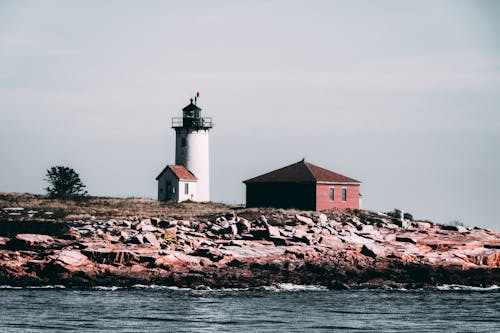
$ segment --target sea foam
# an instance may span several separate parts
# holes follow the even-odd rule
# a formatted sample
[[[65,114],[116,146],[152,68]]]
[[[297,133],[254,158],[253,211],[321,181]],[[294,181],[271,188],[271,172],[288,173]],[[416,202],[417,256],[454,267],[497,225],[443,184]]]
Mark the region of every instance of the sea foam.
[[[487,287],[481,287],[471,286],[461,285],[451,284],[449,285],[438,285],[435,289],[447,291],[450,290],[456,291],[455,290],[460,291],[458,290],[471,291],[486,291],[499,290],[500,286],[496,285],[494,285]]]

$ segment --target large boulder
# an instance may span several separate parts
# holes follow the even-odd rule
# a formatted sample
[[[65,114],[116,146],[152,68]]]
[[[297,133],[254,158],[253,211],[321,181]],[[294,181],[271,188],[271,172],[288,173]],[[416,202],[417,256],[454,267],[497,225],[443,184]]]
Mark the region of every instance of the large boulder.
[[[79,251],[77,250],[65,250],[60,252],[56,259],[56,261],[57,261],[65,265],[77,267],[86,265],[90,263],[90,261],[87,256],[86,256]]]
[[[194,251],[191,255],[194,256],[206,257],[213,261],[220,261],[224,256],[224,254],[219,250],[215,248],[207,247],[202,247],[204,248],[199,248]]]
[[[220,230],[219,233],[222,234],[236,235],[238,234],[238,230],[237,225],[233,224],[229,225],[227,227]]]
[[[18,234],[6,245],[12,249],[20,249],[18,250],[37,248],[47,248],[55,242],[51,236],[39,234]]]
[[[397,236],[396,236],[395,240],[398,242],[405,242],[414,244],[418,243],[415,240],[409,237]]]
[[[109,233],[104,233],[102,236],[103,240],[115,243],[119,241],[120,240],[120,236],[116,236],[108,234]]]
[[[310,226],[314,226],[314,222],[311,218],[307,217],[297,214],[295,216],[296,220],[303,224]]]
[[[243,218],[240,218],[238,222],[236,224],[237,229],[239,234],[248,232],[251,228],[251,225],[249,221]]]
[[[384,247],[366,244],[362,246],[360,253],[366,256],[374,258],[378,258],[386,256],[385,255]]]
[[[278,227],[269,225],[266,225],[266,228],[268,233],[268,237],[280,237],[280,229]]]
[[[147,233],[143,236],[144,241],[150,244],[155,247],[159,247],[160,245],[160,243],[156,236],[152,233]]]

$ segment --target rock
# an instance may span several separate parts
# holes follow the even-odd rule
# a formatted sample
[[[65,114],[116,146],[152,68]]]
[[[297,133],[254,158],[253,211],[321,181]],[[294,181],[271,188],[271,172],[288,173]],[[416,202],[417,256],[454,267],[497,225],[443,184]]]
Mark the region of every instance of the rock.
[[[107,241],[114,242],[116,243],[117,242],[120,240],[120,236],[113,236],[109,234],[105,233],[106,234],[103,234],[102,238]]]
[[[221,221],[218,225],[219,226],[222,228],[220,229],[225,229],[229,227],[230,223],[226,220],[225,219]],[[217,226],[217,225],[216,225],[215,225],[212,227]]]
[[[431,229],[433,227],[432,223],[428,222],[424,222],[418,221],[420,222],[412,222],[412,225],[419,229],[426,230]]]
[[[187,220],[179,220],[178,222],[177,220],[177,225],[183,226],[184,227],[191,228],[191,221]]]
[[[372,217],[368,217],[367,220],[370,224],[373,224],[379,227],[383,227],[384,225],[388,223],[388,221],[386,218]]]
[[[0,246],[6,245],[10,240],[10,238],[4,237],[0,237]]]
[[[129,239],[130,237],[130,233],[124,230],[121,230],[120,233],[120,239],[123,241],[125,241]]]
[[[500,252],[492,252],[494,253],[486,254],[483,258],[483,263],[488,266],[494,268],[500,268]]]
[[[68,232],[65,234],[60,236],[61,239],[72,240],[78,240],[82,237],[81,236],[77,229],[73,228],[70,228]]]
[[[41,247],[44,248],[49,246],[54,243],[54,239],[51,236],[39,234],[17,234],[7,245],[8,247],[18,249],[37,248]]]
[[[173,227],[177,225],[177,221],[167,221],[163,220],[159,222],[157,226],[161,228],[168,228]]]
[[[268,239],[273,242],[276,246],[286,246],[290,245],[290,240],[282,236],[270,236]]]
[[[205,233],[208,238],[217,238],[217,237],[212,231],[208,231]]]
[[[309,226],[314,226],[314,223],[312,219],[307,217],[306,217],[296,214],[295,216],[296,220],[300,222]]]
[[[411,226],[411,222],[406,221],[401,219],[392,219],[391,221],[396,225],[400,227],[401,228],[405,229]]]
[[[318,221],[322,223],[324,223],[328,222],[328,218],[324,213],[320,213],[318,217]]]
[[[121,221],[119,225],[123,227],[130,228],[131,228],[132,224],[132,222],[127,220],[122,220],[124,221]]]
[[[135,244],[144,244],[144,236],[142,234],[138,234],[134,236],[130,239],[130,241],[128,242]]]
[[[219,224],[225,221],[227,221],[225,217],[224,216],[220,216],[215,219],[215,223]]]
[[[155,226],[147,224],[146,224],[142,226],[141,229],[142,232],[156,232],[157,230],[157,228]]]
[[[339,248],[343,247],[343,243],[339,238],[335,237],[322,236],[319,241],[319,245],[320,244],[323,246],[331,248]]]
[[[66,251],[61,251],[57,257],[56,260],[65,265],[73,266],[77,267],[81,266],[88,265],[90,262],[89,258],[77,250],[64,250]]]
[[[251,225],[249,221],[245,219],[241,218],[240,218],[238,222],[236,223],[237,229],[239,234],[248,232],[251,228]]]
[[[375,227],[374,229],[373,225],[362,225],[360,230],[359,230],[360,232],[369,234],[374,232],[375,231]]]
[[[160,243],[157,238],[153,233],[147,233],[145,234],[144,235],[144,242],[146,242],[150,244],[155,247],[159,247],[160,245]]]
[[[253,234],[249,233],[241,233],[241,235],[242,239],[247,240],[254,240],[255,238]]]
[[[204,257],[211,259],[213,261],[220,261],[224,256],[224,255],[220,250],[213,248],[209,247],[211,248],[204,247],[206,248],[199,248],[195,250],[192,254],[193,256],[197,256]]]
[[[269,234],[269,233],[267,229],[251,229],[249,232],[253,239],[258,239],[258,240],[267,238]]]
[[[416,240],[415,242],[412,238],[406,237],[397,236],[395,240],[399,242],[406,242],[414,244],[416,244]]]
[[[219,231],[221,232],[218,233],[222,234],[237,235],[238,233],[238,229],[236,225],[234,224],[230,224],[232,225],[227,225],[229,226]]]
[[[294,237],[301,238],[306,235],[306,231],[301,229],[294,229],[292,233],[293,238]]]
[[[223,228],[219,225],[215,224],[210,228],[210,232],[211,231],[216,234],[220,232]]]
[[[280,233],[280,229],[278,227],[267,225],[266,227],[268,234],[266,237],[281,237]]]
[[[374,258],[381,257],[385,256],[384,255],[384,251],[383,248],[369,245],[366,244],[362,246],[360,253],[366,256]]]
[[[311,245],[313,242],[313,236],[304,232],[295,232],[293,236],[293,240],[297,242],[301,242],[307,244],[307,245]]]
[[[444,230],[453,231],[459,231],[458,226],[452,225],[442,225],[441,224],[440,229]]]

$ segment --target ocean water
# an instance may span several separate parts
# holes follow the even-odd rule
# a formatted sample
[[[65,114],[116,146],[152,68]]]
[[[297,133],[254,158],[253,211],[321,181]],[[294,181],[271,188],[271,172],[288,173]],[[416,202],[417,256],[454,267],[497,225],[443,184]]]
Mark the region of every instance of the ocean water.
[[[286,285],[255,290],[228,290],[216,291],[137,286],[132,288],[67,289],[58,287],[16,289],[8,287],[0,287],[0,332],[231,332],[334,332],[338,331],[359,332],[500,332],[500,288],[464,288],[457,286],[446,286],[433,290],[359,290],[329,291],[322,288]]]

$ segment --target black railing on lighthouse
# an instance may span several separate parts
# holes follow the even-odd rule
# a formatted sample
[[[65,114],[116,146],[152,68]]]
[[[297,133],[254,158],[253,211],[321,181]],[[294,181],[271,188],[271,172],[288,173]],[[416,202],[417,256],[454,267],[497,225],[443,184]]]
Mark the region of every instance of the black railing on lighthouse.
[[[172,120],[172,128],[190,127],[195,128],[212,128],[213,126],[212,118],[210,117],[191,118],[181,117],[173,117]]]

